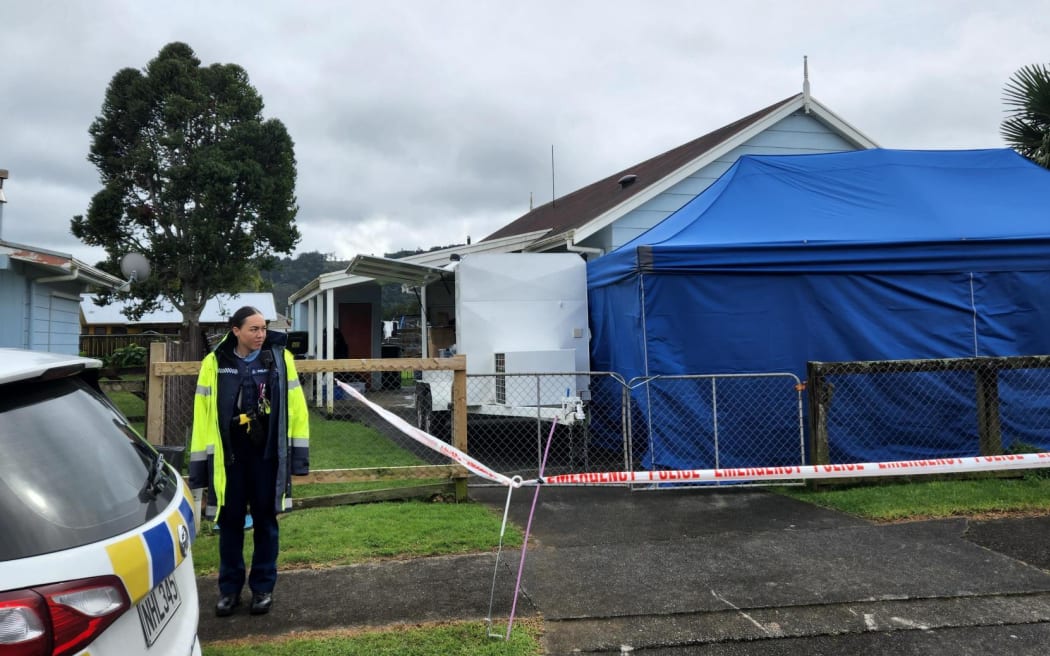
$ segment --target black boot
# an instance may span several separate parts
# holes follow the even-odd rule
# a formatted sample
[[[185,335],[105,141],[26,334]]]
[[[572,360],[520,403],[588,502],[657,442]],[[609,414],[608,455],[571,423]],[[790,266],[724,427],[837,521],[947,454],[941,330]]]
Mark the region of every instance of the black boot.
[[[250,609],[250,614],[255,615],[259,615],[268,613],[272,605],[272,593],[266,592],[261,592],[257,593],[253,593]]]
[[[220,593],[218,600],[215,607],[215,613],[217,617],[224,617],[232,615],[235,608],[240,605],[240,594],[226,594]]]

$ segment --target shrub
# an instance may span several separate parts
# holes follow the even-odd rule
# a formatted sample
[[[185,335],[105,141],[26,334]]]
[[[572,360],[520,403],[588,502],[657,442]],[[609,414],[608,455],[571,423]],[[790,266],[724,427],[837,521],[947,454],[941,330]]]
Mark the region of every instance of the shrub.
[[[120,368],[145,366],[147,359],[147,349],[141,345],[132,344],[117,349],[103,359],[104,365],[108,367]]]

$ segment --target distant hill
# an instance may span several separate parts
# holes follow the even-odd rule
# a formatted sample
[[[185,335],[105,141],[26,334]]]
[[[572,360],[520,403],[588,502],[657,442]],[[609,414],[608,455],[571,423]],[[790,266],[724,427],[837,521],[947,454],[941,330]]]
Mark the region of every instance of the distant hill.
[[[321,274],[343,270],[348,266],[349,262],[345,260],[337,260],[328,255],[318,252],[310,252],[297,255],[294,259],[290,257],[278,258],[274,270],[261,272],[260,276],[263,282],[264,291],[272,291],[277,312],[286,314],[289,296],[304,287]]]

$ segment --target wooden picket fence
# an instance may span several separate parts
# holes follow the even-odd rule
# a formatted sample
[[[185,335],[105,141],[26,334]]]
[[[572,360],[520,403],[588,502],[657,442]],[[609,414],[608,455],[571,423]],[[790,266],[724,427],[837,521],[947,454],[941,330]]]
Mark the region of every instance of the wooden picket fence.
[[[428,497],[437,492],[449,492],[460,502],[467,499],[467,470],[458,464],[314,470],[309,475],[293,477],[293,485],[307,483],[355,483],[379,481],[441,479],[448,482],[437,486],[431,485],[411,486],[299,499],[294,500],[296,507],[327,506],[381,500]],[[326,378],[331,390],[331,379],[335,372],[398,372],[408,370],[440,370],[453,372],[453,425],[452,444],[463,452],[467,452],[466,413],[466,356],[459,355],[447,358],[404,358],[317,360],[296,360],[296,367],[301,376],[315,375]],[[192,380],[194,385],[201,366],[200,362],[169,361],[165,343],[155,343],[151,345],[147,384],[146,438],[153,445],[164,445],[173,413],[165,411],[168,406],[175,404],[180,408],[192,408],[192,390],[189,399],[175,399],[170,392],[174,381],[186,382]]]

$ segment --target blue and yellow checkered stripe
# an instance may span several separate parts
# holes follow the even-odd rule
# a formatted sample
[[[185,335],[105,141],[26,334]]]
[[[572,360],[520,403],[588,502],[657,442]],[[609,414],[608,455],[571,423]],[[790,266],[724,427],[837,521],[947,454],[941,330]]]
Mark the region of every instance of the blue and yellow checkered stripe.
[[[179,526],[185,526],[191,543],[196,533],[192,505],[192,496],[187,486],[183,483],[181,498],[177,508],[170,512],[164,522],[159,523],[144,531],[110,544],[106,548],[114,573],[122,579],[133,603],[140,601],[150,590],[173,572],[185,560],[178,545]]]

